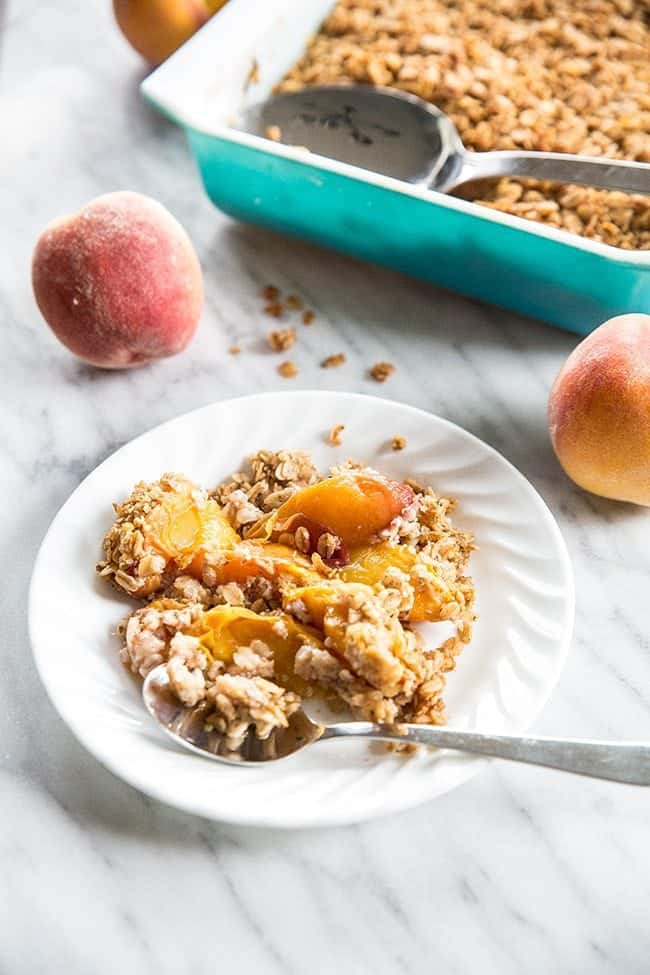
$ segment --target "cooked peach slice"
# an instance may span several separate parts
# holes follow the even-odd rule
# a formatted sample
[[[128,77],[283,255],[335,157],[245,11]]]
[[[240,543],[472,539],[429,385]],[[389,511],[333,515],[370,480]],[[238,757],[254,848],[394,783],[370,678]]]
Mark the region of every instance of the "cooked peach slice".
[[[243,542],[238,545],[214,566],[216,584],[235,582],[243,586],[249,579],[259,576],[280,583],[290,583],[296,586],[306,585],[310,582],[316,582],[321,578],[310,561],[294,549],[284,545],[270,542]]]
[[[166,474],[159,481],[151,483],[140,482],[126,501],[115,507],[117,518],[104,540],[105,560],[98,565],[99,574],[112,577],[117,585],[133,596],[146,597],[161,588],[181,571],[200,578],[206,558],[214,557],[218,551],[232,548],[239,540],[216,501],[208,497],[207,492],[181,475]]]
[[[366,543],[384,529],[414,501],[414,493],[408,485],[387,479],[372,472],[349,471],[326,479],[297,491],[273,513],[255,526],[249,537],[279,538],[283,533],[291,533],[291,519],[300,516],[317,525],[320,533],[316,549],[325,561],[333,541],[325,537],[327,533],[349,549]]]
[[[448,601],[450,593],[449,586],[442,577],[435,563],[421,554],[405,546],[383,542],[376,545],[359,548],[352,552],[349,564],[339,570],[338,576],[345,581],[373,586],[383,581],[394,568],[408,577],[408,581],[414,590],[413,604],[406,617],[411,622],[436,621],[440,619],[440,611],[442,604]]]
[[[298,650],[306,644],[322,648],[322,636],[313,628],[302,624],[289,615],[260,615],[242,607],[218,606],[205,612],[186,632],[190,635],[198,637],[201,648],[209,658],[231,664],[238,650],[250,647],[254,650],[262,645],[272,651],[273,669],[272,679],[286,688],[308,697],[314,690],[294,673],[294,659]]]
[[[178,568],[200,577],[205,557],[231,548],[238,541],[238,537],[230,525],[217,502],[210,498],[202,504],[189,495],[175,495],[156,507],[149,517],[147,537],[152,547],[169,560],[173,560]]]
[[[304,620],[321,631],[324,629],[325,617],[328,606],[334,612],[336,601],[340,596],[342,583],[323,580],[318,584],[299,587],[288,590],[283,599],[283,606],[285,610]]]

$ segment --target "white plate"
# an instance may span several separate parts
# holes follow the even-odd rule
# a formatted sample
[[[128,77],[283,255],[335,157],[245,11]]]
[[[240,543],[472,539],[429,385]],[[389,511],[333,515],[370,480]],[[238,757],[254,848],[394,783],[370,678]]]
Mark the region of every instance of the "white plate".
[[[449,680],[447,699],[450,725],[494,731],[521,731],[535,719],[556,683],[568,650],[574,611],[573,579],[567,551],[556,523],[543,501],[525,478],[494,450],[450,422],[403,404],[358,395],[328,392],[294,392],[259,395],[217,403],[165,423],[121,448],[84,480],[57,515],[40,549],[30,588],[29,625],[37,667],[53,704],[75,735],[103,765],[143,792],[179,808],[214,820],[269,826],[294,827],[351,823],[408,807],[448,791],[473,775],[486,761],[458,754],[422,752],[411,758],[375,753],[359,742],[320,743],[290,760],[261,768],[230,768],[178,751],[142,710],[138,683],[127,674],[118,660],[115,626],[130,605],[94,574],[101,538],[111,522],[111,503],[126,496],[137,479],[156,479],[164,471],[177,470],[208,486],[238,469],[245,457],[260,448],[309,448],[321,468],[355,456],[393,477],[413,477],[459,499],[456,522],[474,532],[480,547],[470,566],[477,587],[479,620],[474,637]],[[337,448],[326,443],[326,434],[336,423],[345,423],[344,444]],[[395,434],[407,437],[407,449],[396,454],[387,444]]]

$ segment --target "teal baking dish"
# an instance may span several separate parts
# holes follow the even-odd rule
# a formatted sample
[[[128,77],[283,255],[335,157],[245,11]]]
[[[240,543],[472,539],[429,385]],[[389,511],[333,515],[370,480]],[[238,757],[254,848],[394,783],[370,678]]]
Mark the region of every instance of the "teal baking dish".
[[[241,110],[265,98],[306,46],[308,40],[334,4],[327,0],[231,0],[201,30],[141,84],[144,97],[185,128],[208,195],[218,208],[238,219],[267,226],[384,265],[465,294],[586,334],[608,317],[626,312],[650,312],[650,251],[626,251],[502,213],[243,132],[236,127]]]

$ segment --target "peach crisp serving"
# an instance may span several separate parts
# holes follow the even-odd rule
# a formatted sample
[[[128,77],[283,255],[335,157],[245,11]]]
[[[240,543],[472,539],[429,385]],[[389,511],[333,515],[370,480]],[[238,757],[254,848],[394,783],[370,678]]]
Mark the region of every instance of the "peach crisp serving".
[[[285,725],[306,697],[320,696],[361,719],[443,724],[445,674],[454,668],[456,657],[472,635],[474,587],[465,570],[474,545],[471,535],[454,527],[449,517],[455,502],[413,482],[399,482],[352,463],[321,476],[305,451],[261,451],[249,460],[248,468],[211,492],[179,474],[166,474],[154,483],[138,483],[127,500],[115,506],[116,519],[104,540],[98,573],[141,603],[120,627],[122,662],[142,678],[154,667],[165,663],[172,691],[185,706],[203,705],[209,725],[223,734],[234,751],[252,728],[261,739]],[[419,623],[448,621],[454,632],[438,646],[427,647]]]

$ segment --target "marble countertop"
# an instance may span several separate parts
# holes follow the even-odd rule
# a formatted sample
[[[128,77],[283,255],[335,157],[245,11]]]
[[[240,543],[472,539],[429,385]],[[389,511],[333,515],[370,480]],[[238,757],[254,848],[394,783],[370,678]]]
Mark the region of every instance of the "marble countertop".
[[[215,211],[202,193],[181,133],[144,105],[137,94],[143,68],[113,27],[108,0],[15,2],[8,7],[0,52],[1,177],[0,327],[2,331],[0,435],[2,589],[0,695],[0,971],[4,973],[213,973],[223,961],[244,973],[475,973],[482,975],[640,973],[649,970],[650,796],[636,789],[499,763],[448,796],[406,813],[355,828],[291,833],[246,830],[192,819],[147,799],[106,772],[80,746],[50,707],[29,653],[25,610],[28,581],[38,545],[54,513],[80,480],[116,447],[162,420],[219,398],[261,390],[311,387],[375,392],[422,407],[459,423],[500,450],[530,478],[557,516],[569,547],[578,586],[575,640],[559,686],[535,728],[540,733],[595,737],[650,736],[650,650],[647,617],[650,516],[644,511],[585,496],[564,479],[545,435],[545,404],[551,380],[577,339],[566,333],[259,229],[237,225]],[[53,338],[35,310],[28,265],[34,240],[45,222],[103,192],[128,188],[152,194],[173,210],[195,241],[205,270],[207,305],[198,336],[186,353],[137,372],[109,374],[81,366]],[[293,381],[279,377],[264,338],[270,322],[260,315],[259,288],[269,282],[304,295],[318,316],[292,352],[301,372]],[[367,366],[383,358],[398,366],[383,388],[367,378]],[[318,368],[322,356],[343,351],[348,363],[337,371]],[[243,348],[239,358],[226,354],[232,342]]]

